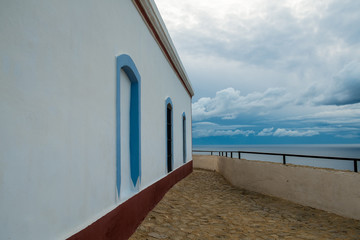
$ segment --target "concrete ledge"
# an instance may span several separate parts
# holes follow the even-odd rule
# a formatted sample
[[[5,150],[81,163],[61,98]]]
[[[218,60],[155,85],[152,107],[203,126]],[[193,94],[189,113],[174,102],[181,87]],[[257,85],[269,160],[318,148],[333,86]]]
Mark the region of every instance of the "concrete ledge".
[[[292,165],[285,165],[277,163],[234,159],[216,156],[207,156],[193,155],[194,168],[199,168],[216,171],[221,174],[234,186],[281,198],[304,205],[334,213],[343,216],[360,220],[360,190],[359,186],[360,180],[360,174],[353,172]]]

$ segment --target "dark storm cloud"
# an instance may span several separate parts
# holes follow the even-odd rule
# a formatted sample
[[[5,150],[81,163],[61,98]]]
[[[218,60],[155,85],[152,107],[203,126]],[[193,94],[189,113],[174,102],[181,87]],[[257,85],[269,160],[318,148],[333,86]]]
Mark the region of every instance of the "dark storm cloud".
[[[351,104],[360,103],[360,62],[351,62],[344,67],[334,78],[334,83],[331,88],[326,94],[324,100],[320,101],[321,104],[330,105],[344,105]]]

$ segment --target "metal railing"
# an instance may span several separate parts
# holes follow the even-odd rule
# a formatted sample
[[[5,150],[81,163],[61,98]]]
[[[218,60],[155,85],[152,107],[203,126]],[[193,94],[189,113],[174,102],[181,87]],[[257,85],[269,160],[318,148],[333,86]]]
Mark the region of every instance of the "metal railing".
[[[265,155],[282,156],[282,162],[285,166],[286,164],[286,157],[294,157],[305,158],[326,159],[332,160],[347,161],[353,161],[353,168],[354,172],[358,172],[358,161],[360,161],[360,158],[355,158],[335,157],[322,156],[306,155],[293,154],[279,153],[257,152],[249,151],[221,151],[201,150],[194,150],[191,152],[196,153],[205,153],[207,152],[211,154],[209,155],[213,155],[213,153],[219,153],[218,157],[219,156],[223,156],[228,157],[228,152],[230,158],[233,158],[233,153],[238,153],[238,159],[241,159],[241,154],[250,154]]]

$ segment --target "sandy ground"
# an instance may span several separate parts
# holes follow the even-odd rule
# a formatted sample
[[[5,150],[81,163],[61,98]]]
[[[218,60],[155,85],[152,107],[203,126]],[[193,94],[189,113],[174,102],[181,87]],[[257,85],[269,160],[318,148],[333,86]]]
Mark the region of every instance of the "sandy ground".
[[[187,239],[355,239],[360,239],[360,221],[346,218],[330,213],[312,208],[303,206],[284,200],[233,187],[218,173],[201,170],[195,170],[192,174],[177,184],[167,193],[163,199],[148,215],[130,239],[134,240],[153,239],[170,239],[174,240]]]

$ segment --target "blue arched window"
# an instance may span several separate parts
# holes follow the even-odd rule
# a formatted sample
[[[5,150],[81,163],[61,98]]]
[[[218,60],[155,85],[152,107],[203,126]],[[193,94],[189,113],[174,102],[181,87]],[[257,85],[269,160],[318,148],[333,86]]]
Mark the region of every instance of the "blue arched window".
[[[137,183],[141,178],[141,130],[140,126],[141,120],[141,103],[140,99],[141,95],[140,90],[140,75],[133,61],[130,56],[124,54],[116,57],[116,183],[118,192],[118,196],[120,196],[121,174],[121,143],[120,141],[121,137],[120,128],[121,130],[120,115],[121,104],[120,101],[120,76],[121,70],[123,70],[131,82],[130,95],[130,134],[129,138],[130,148],[130,164],[131,178],[135,188]]]

